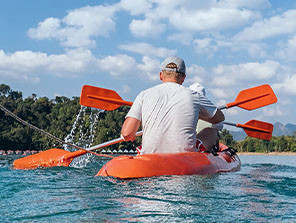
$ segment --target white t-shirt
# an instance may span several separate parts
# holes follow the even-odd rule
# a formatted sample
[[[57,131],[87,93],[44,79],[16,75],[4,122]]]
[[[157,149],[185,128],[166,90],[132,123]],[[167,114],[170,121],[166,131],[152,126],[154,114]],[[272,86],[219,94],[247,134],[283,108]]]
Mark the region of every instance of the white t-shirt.
[[[198,120],[200,116],[211,118],[215,115],[217,108],[212,102],[202,95],[183,86],[176,83],[166,82],[141,92],[137,97],[126,117],[132,117],[141,121],[143,130],[141,154],[154,153],[171,153],[196,151],[195,147],[196,143],[196,128]]]

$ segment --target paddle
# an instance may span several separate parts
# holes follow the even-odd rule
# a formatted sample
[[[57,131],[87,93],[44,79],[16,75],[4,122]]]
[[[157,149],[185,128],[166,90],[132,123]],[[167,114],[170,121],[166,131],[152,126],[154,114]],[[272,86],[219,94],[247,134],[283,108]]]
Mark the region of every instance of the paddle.
[[[124,101],[118,94],[118,93],[112,90],[97,87],[86,85],[84,85],[82,89],[80,100],[80,104],[88,107],[92,107],[110,111],[110,110],[114,110],[123,105],[131,106],[133,102]]]
[[[61,149],[54,148],[32,155],[18,159],[13,162],[13,168],[18,169],[34,169],[40,167],[44,167],[65,166],[69,166],[72,161],[74,158],[85,154],[89,152],[90,153],[100,156],[108,157],[113,158],[113,156],[101,154],[94,153],[90,152],[96,150],[124,141],[121,137],[98,145],[93,146],[87,149],[80,150],[73,152],[66,151]],[[138,136],[142,135],[142,131],[136,132],[136,136]]]
[[[229,108],[236,106],[248,110],[252,110],[272,104],[277,102],[277,98],[272,89],[268,84],[264,84],[266,85],[262,85],[255,87],[243,90],[238,94],[234,102],[229,103],[224,106],[220,107],[220,109]]]
[[[273,129],[273,125],[269,123],[256,120],[251,120],[244,124],[240,124],[238,122],[237,124],[228,122],[223,122],[223,124],[229,125],[241,128],[245,131],[248,136],[260,139],[266,140],[270,140],[272,136]]]
[[[59,149],[51,149],[30,156],[15,160],[13,164],[14,168],[21,169],[31,169],[39,167],[68,166],[76,156],[84,155],[87,151],[83,150],[79,150],[75,152],[70,152]],[[122,105],[132,106],[132,102],[124,101],[115,91],[86,85],[82,89],[80,101],[81,105],[107,110],[114,110]],[[276,97],[269,85],[263,85],[257,87],[244,90],[240,92],[235,101],[224,106],[220,109],[235,107],[233,106],[238,106],[245,109],[250,110],[265,106],[269,104],[274,103],[277,101]],[[260,137],[266,139],[270,137],[268,132],[259,124],[259,121],[253,120],[244,124],[234,124],[235,126],[243,128],[249,136],[258,138]],[[89,148],[89,151],[105,147],[123,141],[120,138]],[[108,143],[112,142],[112,144]]]
[[[91,147],[86,150],[80,150],[73,152],[71,152],[60,149],[55,148],[44,151],[37,154],[32,155],[18,159],[13,162],[13,167],[16,169],[34,169],[40,167],[66,166],[69,166],[74,158],[85,154],[91,151],[96,150],[118,143],[122,142],[124,140],[121,138],[116,138],[118,139],[111,140],[107,142],[97,145]],[[237,124],[228,122],[224,122],[224,124],[233,126],[243,128],[247,135],[259,139],[270,140],[272,136],[273,126],[272,124],[256,120],[251,120],[244,124]],[[112,156],[101,154],[95,154],[96,155],[114,158]],[[136,132],[136,136],[142,135],[142,131]]]
[[[125,101],[120,97],[118,93],[112,90],[96,87],[88,85],[84,85],[82,89],[80,100],[80,104],[85,106],[92,107],[105,110],[114,110],[123,105],[131,106],[132,102]],[[277,99],[272,89],[268,84],[259,86],[243,90],[238,94],[234,102],[231,102],[218,108],[222,109],[227,109],[236,106],[248,110],[253,110],[277,102]]]

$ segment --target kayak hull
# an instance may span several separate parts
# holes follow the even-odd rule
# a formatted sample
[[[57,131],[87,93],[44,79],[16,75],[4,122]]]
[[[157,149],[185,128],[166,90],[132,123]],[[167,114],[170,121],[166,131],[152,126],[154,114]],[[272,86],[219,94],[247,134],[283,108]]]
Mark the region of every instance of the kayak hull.
[[[218,157],[210,153],[193,152],[177,153],[172,153],[166,154],[162,153],[154,154],[148,154],[133,156],[124,155],[114,158],[105,164],[99,171],[96,176],[111,176],[116,178],[125,179],[149,177],[167,175],[189,175],[198,174],[202,175],[207,174],[213,174],[221,172],[228,172],[240,170],[241,162],[236,154],[232,155],[227,151],[223,152],[218,152]]]

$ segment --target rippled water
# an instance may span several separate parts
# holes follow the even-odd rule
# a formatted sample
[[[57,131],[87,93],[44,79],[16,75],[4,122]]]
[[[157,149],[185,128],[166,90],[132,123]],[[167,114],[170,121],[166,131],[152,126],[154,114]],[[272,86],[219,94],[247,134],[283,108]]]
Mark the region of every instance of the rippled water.
[[[169,176],[130,180],[122,180],[111,178],[94,177],[98,170],[109,159],[97,158],[83,168],[63,167],[57,167],[48,169],[26,170],[11,170],[11,163],[17,156],[0,157],[0,222],[296,222],[296,156],[263,156],[241,155],[242,167],[239,172],[217,174],[209,176]]]

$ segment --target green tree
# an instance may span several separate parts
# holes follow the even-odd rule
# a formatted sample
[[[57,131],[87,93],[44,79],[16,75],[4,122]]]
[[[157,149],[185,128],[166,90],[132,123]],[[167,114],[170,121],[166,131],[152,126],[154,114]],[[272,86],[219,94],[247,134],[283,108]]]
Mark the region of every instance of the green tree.
[[[220,142],[221,142],[226,145],[233,147],[236,147],[237,146],[237,142],[233,139],[233,137],[227,129],[223,129],[219,134],[219,138]]]

